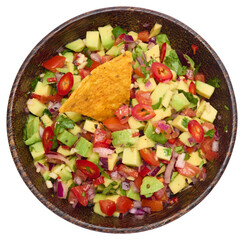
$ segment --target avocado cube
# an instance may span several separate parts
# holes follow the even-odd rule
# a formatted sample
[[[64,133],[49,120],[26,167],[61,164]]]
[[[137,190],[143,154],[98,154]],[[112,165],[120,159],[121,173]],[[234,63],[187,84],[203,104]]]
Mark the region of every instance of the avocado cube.
[[[105,55],[105,51],[104,50],[100,50],[100,51],[96,53],[101,57]]]
[[[165,109],[158,109],[154,110],[154,111],[156,115],[156,116],[151,119],[152,122],[161,120],[167,117],[171,116],[172,113],[172,109],[173,108],[169,107],[168,108],[164,110]]]
[[[140,194],[136,192],[133,191],[131,187],[130,188],[126,193],[126,195],[127,197],[136,201],[141,201]]]
[[[94,163],[96,165],[100,164],[99,163],[99,158],[100,160],[99,155],[100,154],[93,152],[92,151],[91,156],[90,154],[87,160]]]
[[[138,102],[136,98],[135,98],[131,100],[131,103],[133,107],[138,104]]]
[[[45,153],[42,142],[36,142],[36,143],[30,146],[29,147],[30,152],[32,156],[35,161],[43,158]]]
[[[40,120],[39,122],[39,117],[34,117],[33,115],[29,115],[25,126],[25,131],[24,135],[25,144],[27,145],[31,145],[39,141],[41,141],[41,138],[39,132],[39,126]]]
[[[65,167],[60,171],[59,176],[60,176],[62,181],[67,182],[71,179],[72,179],[72,175],[70,171],[72,171],[68,168],[70,167],[65,166],[67,167]]]
[[[106,50],[110,49],[112,47],[115,40],[114,41],[113,32],[112,34],[113,27],[111,25],[107,25],[103,27],[98,27],[98,31],[99,31],[102,43],[102,44]]]
[[[45,127],[52,126],[53,122],[47,114],[44,114],[41,118],[41,120]]]
[[[74,112],[65,112],[65,113],[68,117],[69,118],[74,122],[77,122],[82,120],[82,118],[81,114]]]
[[[173,95],[173,91],[169,90],[165,93],[165,94],[163,98],[162,103],[163,107],[168,108],[170,102]]]
[[[79,85],[81,81],[81,76],[79,75],[73,75],[74,81],[73,85],[71,89],[71,91],[74,91]]]
[[[138,132],[138,130],[130,129],[124,129],[126,130],[117,131],[112,133],[112,138],[113,138],[112,142],[113,146],[118,147],[116,146],[125,147],[131,147],[136,145],[139,139],[139,136],[135,137],[131,136],[134,135],[132,134]]]
[[[37,142],[41,141],[40,135],[39,132],[40,131],[36,132],[29,138],[25,141],[26,146],[27,145],[31,145]]]
[[[174,195],[175,194],[179,192],[186,187],[192,182],[191,179],[182,175],[178,174],[174,179],[171,183],[170,181],[169,187],[171,191],[172,191]]]
[[[151,96],[152,101],[152,105],[156,104],[158,103],[160,98],[163,98],[165,94],[169,89],[169,84],[163,83],[159,83],[152,93]]]
[[[102,212],[100,206],[99,201],[95,203],[93,209],[94,212],[104,217],[108,216]]]
[[[113,46],[106,52],[106,56],[107,55],[114,57],[118,56],[119,55],[121,50],[124,46],[125,45],[121,45],[119,46]]]
[[[95,194],[95,196],[93,200],[94,203],[96,203],[100,201],[101,200],[105,200],[106,199],[106,195],[102,194],[97,194],[99,193]]]
[[[196,92],[200,95],[208,99],[211,97],[215,89],[214,87],[206,83],[200,81],[196,81],[195,83],[196,87]]]
[[[39,81],[38,80],[34,93],[42,96],[47,96],[51,95],[52,88],[51,85],[46,85],[43,83]]]
[[[165,147],[158,145],[156,149],[156,155],[159,159],[163,159],[169,161],[170,161],[172,153],[172,149],[170,148]]]
[[[177,87],[178,90],[182,90],[186,92],[189,92],[189,87],[185,81],[181,80],[180,80]]]
[[[85,47],[85,45],[82,39],[77,39],[65,45],[65,47],[75,52],[81,52]]]
[[[98,122],[92,121],[90,120],[86,120],[84,124],[84,125],[83,129],[89,132],[94,133],[95,133],[95,132],[99,125]]]
[[[48,108],[46,107],[47,106],[41,103],[41,102],[34,98],[30,99],[27,102],[27,107],[30,112],[35,115],[39,117],[41,117],[43,115],[43,111]]]
[[[195,166],[199,166],[202,162],[203,160],[205,164],[206,163],[206,159],[201,158],[198,151],[195,152],[193,152],[190,154],[190,158],[187,160],[186,161],[191,164]]]
[[[173,95],[172,99],[170,103],[171,105],[177,112],[182,110],[190,105],[190,103],[186,97],[185,97],[183,93],[181,93]]]
[[[190,143],[188,139],[193,137],[191,135],[187,130],[187,132],[183,132],[179,137],[179,140],[186,145],[186,146],[191,147],[195,145],[195,142]]]
[[[163,188],[164,186],[164,184],[155,177],[150,176],[146,176],[145,178],[144,176],[140,189],[140,194],[143,195],[153,194],[155,192]]]
[[[159,34],[161,30],[162,26],[161,24],[155,23],[154,27],[151,29],[150,33],[149,38],[151,38]]]
[[[76,135],[81,132],[81,128],[77,125],[75,124],[74,128],[72,129],[67,130],[74,135]]]
[[[118,195],[112,195],[106,196],[106,199],[113,201],[116,203],[118,198],[121,196],[117,194]]]
[[[199,117],[200,117],[205,109],[206,105],[206,101],[202,100],[199,105],[196,112],[196,116]]]
[[[128,120],[128,123],[131,129],[140,129],[144,128],[145,124],[144,122],[140,121],[138,121],[131,116]]]
[[[73,154],[71,151],[71,150],[63,148],[62,145],[58,147],[57,152],[65,156],[69,156]]]
[[[178,115],[172,122],[171,124],[173,124],[171,125],[177,128],[181,131],[183,132],[188,131],[188,122],[193,119],[190,118],[190,117],[182,115]]]
[[[137,149],[139,150],[147,148],[154,147],[156,143],[152,140],[146,136],[145,135],[140,137],[139,136],[138,146],[137,144]]]
[[[112,155],[108,157],[108,170],[111,171],[113,170],[115,165],[118,160],[118,154],[117,153],[113,153]]]
[[[155,78],[150,78],[147,80],[151,83],[150,84],[147,88],[145,81],[144,83],[144,79],[142,78],[138,78],[136,81],[138,85],[140,90],[144,91],[148,91],[152,92],[154,89],[155,91],[155,89],[157,85],[154,79]]]
[[[144,130],[144,133],[147,137],[156,142],[158,142],[162,144],[164,144],[167,140],[166,136],[164,136],[166,135],[162,133],[158,134],[156,133],[154,128],[151,122],[148,122],[148,123]]]
[[[167,84],[169,85],[169,90],[174,91],[178,89],[178,87],[179,81],[171,81]],[[173,72],[177,75],[173,70],[171,70],[172,74]]]
[[[160,175],[160,174],[165,172],[166,168],[166,165],[163,165],[160,169],[156,175],[156,176]]]
[[[91,154],[93,145],[91,145],[93,144],[84,138],[82,136],[77,143],[75,147],[76,150],[78,154],[84,157],[88,157]]]
[[[44,76],[43,79],[43,84],[45,85],[50,84],[54,84],[52,82],[48,82],[48,80],[46,79],[51,78],[55,78],[56,77],[54,72],[48,71],[46,71]]]
[[[147,62],[148,62],[152,59],[157,60],[155,61],[160,62],[160,49],[158,44],[155,45],[145,53]]]
[[[128,35],[132,36],[134,41],[137,41],[138,37],[138,33],[134,32],[135,31],[132,31],[128,32]]]
[[[137,148],[125,148],[123,152],[123,154],[122,163],[129,166],[139,167],[141,164],[141,158],[139,152]]]
[[[95,51],[100,50],[101,41],[100,40],[100,36],[98,31],[87,31],[86,34],[86,45],[91,51]]]
[[[75,172],[77,168],[76,166],[76,162],[77,158],[76,156],[71,156],[71,158],[70,156],[68,160],[70,161],[66,163],[69,168],[70,168],[72,172]],[[72,153],[72,150],[71,151]]]
[[[57,140],[58,140],[64,144],[70,147],[78,140],[78,137],[72,134],[66,130],[65,130],[57,136]]]
[[[205,109],[202,114],[200,118],[201,119],[208,122],[213,123],[217,115],[217,110],[208,103],[207,102]]]
[[[118,154],[123,152],[124,150],[124,148],[122,147],[116,147],[115,150],[116,153]]]

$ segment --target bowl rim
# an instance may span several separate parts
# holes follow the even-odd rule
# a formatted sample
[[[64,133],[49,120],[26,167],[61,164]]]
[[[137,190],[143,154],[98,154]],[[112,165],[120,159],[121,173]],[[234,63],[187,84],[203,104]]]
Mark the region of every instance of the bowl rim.
[[[144,8],[124,6],[114,6],[116,7],[101,8],[81,14],[65,22],[57,27],[45,36],[33,49],[28,55],[21,66],[13,83],[8,102],[7,117],[7,132],[9,145],[12,157],[19,173],[27,186],[31,191],[46,207],[59,216],[68,221],[84,228],[101,232],[118,233],[131,233],[145,231],[159,227],[179,218],[197,205],[207,196],[217,183],[224,172],[230,159],[236,138],[237,128],[237,109],[235,97],[232,85],[228,73],[219,57],[205,40],[188,26],[176,19],[163,13]],[[71,216],[57,207],[46,199],[37,189],[31,181],[24,169],[19,158],[16,147],[16,142],[13,127],[13,123],[12,121],[14,109],[14,98],[22,75],[31,58],[42,46],[48,40],[59,31],[74,22],[90,16],[111,11],[131,11],[142,12],[145,14],[151,14],[168,20],[178,25],[195,36],[207,49],[217,62],[224,75],[229,92],[230,92],[231,108],[233,115],[232,119],[233,121],[230,142],[225,158],[222,163],[221,167],[215,176],[213,180],[202,194],[187,206],[184,208],[176,212],[171,216],[154,223],[148,224],[143,226],[122,228],[117,228],[103,227],[84,222]]]

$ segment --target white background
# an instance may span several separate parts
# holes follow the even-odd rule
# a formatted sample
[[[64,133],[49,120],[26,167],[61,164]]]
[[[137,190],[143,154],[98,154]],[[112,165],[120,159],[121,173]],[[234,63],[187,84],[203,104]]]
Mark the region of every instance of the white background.
[[[1,113],[0,124],[1,148],[1,174],[0,197],[1,235],[5,239],[61,239],[109,239],[132,239],[136,238],[149,239],[198,239],[244,239],[243,228],[244,201],[243,172],[244,166],[243,151],[243,142],[242,138],[244,133],[242,123],[244,119],[243,101],[244,61],[244,40],[244,18],[242,1],[219,1],[209,0],[199,1],[163,0],[137,1],[133,0],[105,1],[75,1],[71,0],[47,1],[12,1],[8,0],[1,4],[0,24],[1,28],[0,47],[0,69],[1,73],[0,82]],[[22,180],[13,162],[8,146],[6,128],[6,116],[8,97],[17,72],[26,57],[32,49],[45,35],[64,22],[80,14],[93,9],[115,6],[138,6],[162,12],[179,20],[189,26],[204,38],[216,52],[221,59],[229,73],[235,91],[239,113],[239,123],[236,144],[229,164],[224,174],[214,189],[199,205],[182,217],[172,223],[156,229],[140,233],[122,235],[106,234],[84,229],[64,220],[45,207],[31,192]]]

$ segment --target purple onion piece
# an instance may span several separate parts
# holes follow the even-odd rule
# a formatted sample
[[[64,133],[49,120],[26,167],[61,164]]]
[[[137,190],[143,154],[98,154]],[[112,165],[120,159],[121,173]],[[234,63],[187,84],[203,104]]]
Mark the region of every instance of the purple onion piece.
[[[125,42],[130,43],[134,42],[134,41],[133,37],[129,35],[125,35],[124,38]]]
[[[100,165],[106,170],[108,170],[108,158],[106,158],[100,157],[99,164]]]
[[[150,176],[154,176],[152,177],[156,176],[160,169],[160,167],[158,166],[154,168],[147,174]]]
[[[126,191],[129,190],[130,184],[127,182],[123,181],[122,184],[122,189]]]
[[[62,198],[63,198],[64,193],[64,189],[63,186],[62,181],[58,181],[57,188],[57,197]]]
[[[150,38],[148,43],[152,43],[156,44],[156,37],[155,36],[151,38]]]
[[[134,208],[141,208],[141,201],[133,201]]]
[[[143,61],[141,57],[138,57],[136,58],[140,66],[141,65],[143,64]]]
[[[188,59],[186,59],[184,55],[181,51],[177,50],[176,51],[176,52],[180,61],[183,66],[191,67],[190,66],[190,65],[188,61]]]
[[[146,213],[151,214],[151,208],[149,207],[142,207],[142,210]]]

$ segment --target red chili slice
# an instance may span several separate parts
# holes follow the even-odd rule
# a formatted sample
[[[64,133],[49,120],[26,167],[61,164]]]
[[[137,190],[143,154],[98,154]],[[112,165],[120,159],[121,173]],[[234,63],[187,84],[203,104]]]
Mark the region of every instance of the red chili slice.
[[[153,118],[155,115],[156,117],[156,115],[151,106],[143,104],[139,104],[135,105],[132,109],[132,115],[136,120],[141,121],[146,121]]]
[[[52,58],[43,63],[42,66],[47,69],[53,72],[56,72],[57,71],[56,68],[62,68],[64,65],[66,58],[62,56],[57,55]]]
[[[151,107],[152,103],[151,94],[149,91],[146,91],[138,90],[135,95],[136,99],[137,99],[138,103],[143,104],[150,105]]]
[[[166,42],[164,43],[163,43],[161,48],[160,55],[160,61],[163,62],[165,57],[167,46]]]
[[[153,62],[151,66],[151,69],[156,80],[160,82],[163,82],[167,81],[172,80],[173,76],[173,75],[170,69],[165,65],[161,63],[157,62]]]
[[[203,140],[204,136],[204,132],[203,128],[199,122],[195,120],[191,120],[188,124],[188,129],[190,133],[194,139],[197,143],[201,143]]]
[[[68,94],[72,87],[74,82],[73,75],[71,72],[66,73],[64,76],[62,76],[58,83],[57,89],[58,87],[58,93],[60,96],[64,96]]]
[[[87,160],[77,160],[76,163],[77,168],[81,171],[86,175],[87,175],[89,179],[94,179],[99,177],[100,173],[98,167],[93,163]]]
[[[191,82],[189,86],[189,92],[193,94],[194,95],[196,95],[196,87],[194,83],[195,82]]]
[[[45,128],[43,133],[42,140],[43,146],[46,154],[47,153],[51,150],[53,144],[52,139],[54,135],[54,131],[53,131],[52,127],[49,126]]]

